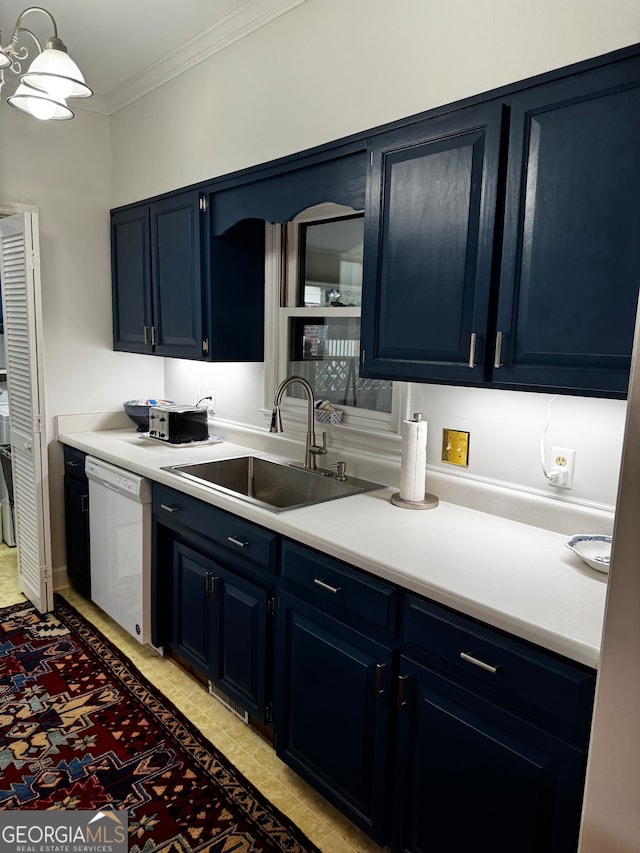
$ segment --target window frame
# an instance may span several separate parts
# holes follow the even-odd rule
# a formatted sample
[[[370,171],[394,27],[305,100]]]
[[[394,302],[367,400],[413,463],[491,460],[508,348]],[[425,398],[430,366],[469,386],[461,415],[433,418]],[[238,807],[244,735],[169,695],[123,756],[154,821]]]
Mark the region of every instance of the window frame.
[[[329,203],[312,206],[301,212],[288,223],[274,224],[266,223],[265,246],[265,397],[264,405],[265,419],[270,415],[276,388],[289,372],[289,321],[291,317],[361,317],[361,307],[297,307],[300,240],[300,226],[335,219],[339,219],[363,213],[350,207]],[[381,450],[388,450],[396,446],[401,432],[402,420],[406,418],[409,407],[409,384],[393,380],[391,413],[340,405],[345,414],[341,424],[321,425],[323,429],[330,431],[331,443],[343,446],[372,446]],[[284,395],[280,411],[293,430],[306,432],[307,412],[306,401]]]

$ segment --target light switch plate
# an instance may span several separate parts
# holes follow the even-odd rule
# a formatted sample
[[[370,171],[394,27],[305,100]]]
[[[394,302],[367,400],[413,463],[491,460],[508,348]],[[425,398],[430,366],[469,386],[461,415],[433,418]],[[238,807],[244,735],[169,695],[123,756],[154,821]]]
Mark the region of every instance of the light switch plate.
[[[451,464],[462,466],[468,466],[470,433],[466,431],[459,431],[443,428],[442,451],[442,461]]]

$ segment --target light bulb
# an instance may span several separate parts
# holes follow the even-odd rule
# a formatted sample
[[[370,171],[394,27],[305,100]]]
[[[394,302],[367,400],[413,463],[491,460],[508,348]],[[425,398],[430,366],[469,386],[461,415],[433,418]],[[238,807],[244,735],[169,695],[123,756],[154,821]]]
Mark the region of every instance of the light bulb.
[[[31,97],[27,99],[28,108],[33,116],[41,120],[47,120],[51,119],[55,112],[56,108],[56,104],[46,98],[36,97]]]
[[[48,96],[33,89],[22,82],[14,94],[7,99],[8,103],[15,108],[41,120],[55,119],[59,120],[72,118],[73,114],[64,101],[53,100]]]

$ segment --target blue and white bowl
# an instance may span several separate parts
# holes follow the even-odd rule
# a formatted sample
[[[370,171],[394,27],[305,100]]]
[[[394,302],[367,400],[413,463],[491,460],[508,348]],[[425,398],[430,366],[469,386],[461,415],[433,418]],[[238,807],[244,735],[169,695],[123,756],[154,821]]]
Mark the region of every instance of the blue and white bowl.
[[[579,556],[587,565],[596,570],[607,574],[609,570],[612,542],[612,536],[595,534],[597,535],[578,534],[571,537],[564,545]]]
[[[153,406],[165,406],[174,405],[173,401],[150,398],[150,399],[131,400],[123,403],[124,410],[129,417],[136,426],[138,432],[147,432],[149,428],[149,409]]]

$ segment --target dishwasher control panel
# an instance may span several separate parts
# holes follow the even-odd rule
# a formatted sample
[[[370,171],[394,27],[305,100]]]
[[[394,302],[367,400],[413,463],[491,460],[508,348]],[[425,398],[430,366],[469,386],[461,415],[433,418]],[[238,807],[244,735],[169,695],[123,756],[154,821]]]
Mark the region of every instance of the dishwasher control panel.
[[[85,472],[88,478],[114,490],[128,495],[132,498],[147,502],[150,498],[150,485],[148,480],[138,475],[116,467],[106,462],[87,456],[85,462]]]

